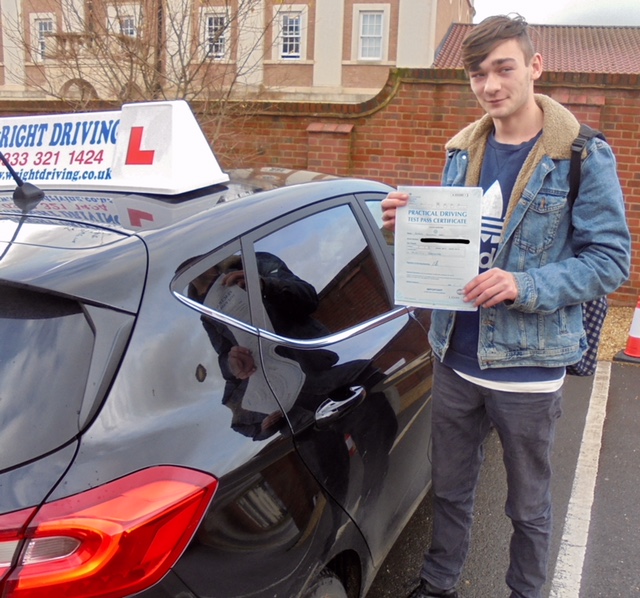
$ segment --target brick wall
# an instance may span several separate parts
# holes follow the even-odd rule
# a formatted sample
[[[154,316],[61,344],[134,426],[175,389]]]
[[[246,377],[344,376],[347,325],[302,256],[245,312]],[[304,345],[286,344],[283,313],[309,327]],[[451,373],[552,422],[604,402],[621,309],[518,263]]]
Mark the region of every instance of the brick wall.
[[[462,71],[442,69],[393,69],[380,94],[368,101],[359,105],[319,103],[257,103],[250,107],[251,117],[231,120],[214,148],[223,168],[269,165],[381,180],[395,186],[401,184],[438,184],[444,161],[444,143],[463,126],[479,117],[481,113]],[[628,220],[632,233],[632,271],[630,280],[610,297],[614,305],[635,305],[640,295],[640,75],[544,73],[536,90],[550,95],[571,109],[578,119],[604,131],[615,152],[626,203]],[[65,111],[69,109],[63,103],[1,101],[0,114],[7,115]],[[95,110],[114,110],[117,106],[101,103],[90,107]]]
[[[458,129],[482,115],[462,71],[426,69],[397,69],[391,71],[388,81],[378,96],[360,105],[284,103],[255,106],[255,115],[233,131],[233,154],[222,140],[218,149],[224,168],[234,163],[255,166],[269,164],[288,168],[316,170],[333,174],[372,178],[391,184],[438,184],[444,162],[444,144]],[[636,75],[608,75],[545,73],[537,85],[537,91],[548,94],[569,108],[578,119],[604,131],[615,152],[627,207],[627,215],[633,238],[632,273],[629,281],[610,297],[614,305],[635,305],[640,295],[640,77]]]

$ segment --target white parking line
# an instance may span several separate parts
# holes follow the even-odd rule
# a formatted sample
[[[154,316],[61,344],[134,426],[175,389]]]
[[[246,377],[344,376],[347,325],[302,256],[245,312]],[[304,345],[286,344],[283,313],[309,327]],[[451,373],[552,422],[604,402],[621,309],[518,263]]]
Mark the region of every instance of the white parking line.
[[[601,447],[603,430],[610,384],[611,363],[600,361],[597,366],[579,455],[561,543],[550,593],[550,598],[578,598],[580,594],[583,567],[586,550]]]

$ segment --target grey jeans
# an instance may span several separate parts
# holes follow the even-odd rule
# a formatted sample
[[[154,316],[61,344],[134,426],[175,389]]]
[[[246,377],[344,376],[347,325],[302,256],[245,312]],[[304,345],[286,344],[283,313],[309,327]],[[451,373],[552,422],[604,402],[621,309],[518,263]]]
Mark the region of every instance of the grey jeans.
[[[491,428],[495,428],[502,444],[508,487],[505,511],[514,525],[510,546],[510,564],[506,577],[507,584],[512,590],[511,598],[540,598],[546,578],[552,521],[550,485],[551,477],[550,455],[556,422],[561,413],[561,391],[546,393],[517,393],[491,390],[466,381],[449,368],[436,361],[433,391],[433,491],[434,513],[432,544],[426,555],[421,576],[438,588],[450,589],[458,583],[468,551],[473,514],[475,491],[484,454],[483,444]]]

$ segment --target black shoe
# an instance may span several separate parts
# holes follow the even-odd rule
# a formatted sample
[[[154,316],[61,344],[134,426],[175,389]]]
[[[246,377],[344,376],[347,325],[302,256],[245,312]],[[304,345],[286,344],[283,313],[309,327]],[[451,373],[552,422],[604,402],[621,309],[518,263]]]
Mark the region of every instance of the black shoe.
[[[407,598],[458,598],[457,591],[454,589],[444,590],[436,588],[430,584],[430,583],[423,579]]]

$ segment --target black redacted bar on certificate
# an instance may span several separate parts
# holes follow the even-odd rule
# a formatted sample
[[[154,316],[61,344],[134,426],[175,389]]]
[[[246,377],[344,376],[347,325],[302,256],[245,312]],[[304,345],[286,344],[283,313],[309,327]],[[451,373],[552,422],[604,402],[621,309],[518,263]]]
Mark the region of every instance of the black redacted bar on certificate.
[[[397,305],[466,311],[472,311],[476,309],[473,305],[463,302],[462,288],[478,274],[479,262],[482,188],[476,187],[400,186],[397,190],[408,194],[410,199],[407,206],[397,209],[395,237],[395,301]]]

